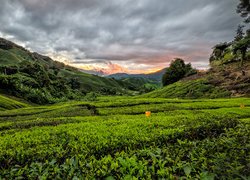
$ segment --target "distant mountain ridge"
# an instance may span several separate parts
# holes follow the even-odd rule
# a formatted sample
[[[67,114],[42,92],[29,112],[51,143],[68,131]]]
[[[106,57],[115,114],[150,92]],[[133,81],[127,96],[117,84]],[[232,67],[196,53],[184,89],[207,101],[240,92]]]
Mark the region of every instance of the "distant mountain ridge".
[[[107,76],[107,77],[112,78],[118,79],[129,78],[133,77],[134,78],[144,78],[157,81],[160,82],[161,82],[162,77],[166,70],[166,68],[162,69],[158,71],[152,73],[146,74],[134,74],[120,73],[112,74]]]
[[[100,76],[104,77],[105,75],[106,77],[106,73],[101,70],[98,71],[94,70],[90,70],[80,69],[79,67],[79,71],[89,74]]]

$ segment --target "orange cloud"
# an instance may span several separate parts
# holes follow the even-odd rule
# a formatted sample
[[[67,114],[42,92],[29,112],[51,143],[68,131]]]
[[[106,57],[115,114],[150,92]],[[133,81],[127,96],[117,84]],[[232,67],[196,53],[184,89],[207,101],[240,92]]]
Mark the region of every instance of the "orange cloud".
[[[111,74],[124,72],[129,73],[129,70],[128,69],[121,66],[117,64],[115,64],[111,62],[108,62],[106,63],[107,67],[102,69],[105,71],[106,71],[107,74]]]
[[[86,64],[71,64],[78,68],[85,70],[89,70],[93,71],[102,72],[104,74],[109,75],[107,74],[123,73],[136,74],[147,73],[151,73],[159,70],[163,68],[157,68],[139,69],[129,69],[121,65],[114,63],[110,62],[106,62],[106,63],[102,65],[98,64],[84,65]]]
[[[210,51],[205,48],[206,45],[200,44],[198,49],[188,52],[184,52],[178,53],[173,51],[171,52],[167,51],[163,53],[159,54],[155,54],[151,56],[129,56],[127,60],[121,61],[123,60],[117,61],[106,61],[102,62],[94,61],[90,61],[93,59],[84,59],[83,63],[75,63],[68,60],[73,58],[67,54],[59,57],[52,57],[54,58],[68,64],[78,68],[86,70],[93,71],[101,72],[101,74],[109,74],[122,73],[137,74],[146,73],[144,74],[155,72],[164,68],[168,67],[172,60],[176,58],[182,58],[187,62],[191,62],[193,66],[199,69],[203,69],[208,67],[208,61],[204,63],[204,58],[209,56]],[[129,57],[132,58],[133,59],[129,59]]]
[[[83,64],[71,64],[71,65],[81,69],[86,70],[101,72],[104,74],[108,74],[121,73],[129,73],[129,70],[127,68],[120,66],[122,65],[115,64],[111,62],[107,62],[103,64],[87,64],[89,65]]]

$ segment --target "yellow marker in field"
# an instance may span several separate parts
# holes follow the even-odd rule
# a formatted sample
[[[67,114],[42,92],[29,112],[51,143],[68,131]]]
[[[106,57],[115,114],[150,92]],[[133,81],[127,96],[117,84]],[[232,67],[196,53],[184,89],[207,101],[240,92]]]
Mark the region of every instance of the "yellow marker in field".
[[[145,113],[146,117],[150,117],[151,115],[151,111],[146,111]]]
[[[242,109],[246,107],[245,106],[244,104],[240,104],[240,108]]]

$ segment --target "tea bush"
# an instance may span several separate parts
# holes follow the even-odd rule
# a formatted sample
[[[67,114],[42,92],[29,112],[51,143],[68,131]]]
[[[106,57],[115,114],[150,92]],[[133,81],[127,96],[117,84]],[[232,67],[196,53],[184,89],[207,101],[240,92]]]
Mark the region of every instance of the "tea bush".
[[[250,141],[250,102],[249,98],[188,100],[176,99],[109,97],[97,97],[97,101],[74,101],[47,106],[25,107],[0,111],[0,179],[135,179],[249,179]],[[145,109],[152,112],[150,117],[145,117]],[[242,103],[246,107],[239,107]]]

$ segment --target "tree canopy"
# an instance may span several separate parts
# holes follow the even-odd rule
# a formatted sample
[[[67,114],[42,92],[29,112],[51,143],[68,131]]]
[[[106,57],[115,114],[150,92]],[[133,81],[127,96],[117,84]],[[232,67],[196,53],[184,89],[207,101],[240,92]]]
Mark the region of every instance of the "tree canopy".
[[[234,41],[239,41],[244,38],[244,34],[243,30],[245,26],[244,25],[240,25],[239,23],[237,30],[236,31],[236,35],[234,39]]]
[[[165,86],[173,83],[178,81],[184,77],[187,76],[194,74],[197,72],[195,69],[193,69],[190,63],[186,64],[185,64],[184,60],[178,58],[171,62],[171,63],[169,68],[167,68],[165,73],[162,78],[163,87],[164,86]]]
[[[241,17],[245,18],[245,23],[249,23],[250,21],[250,1],[248,0],[240,0],[240,2],[237,7],[237,14],[238,12],[241,16]]]

